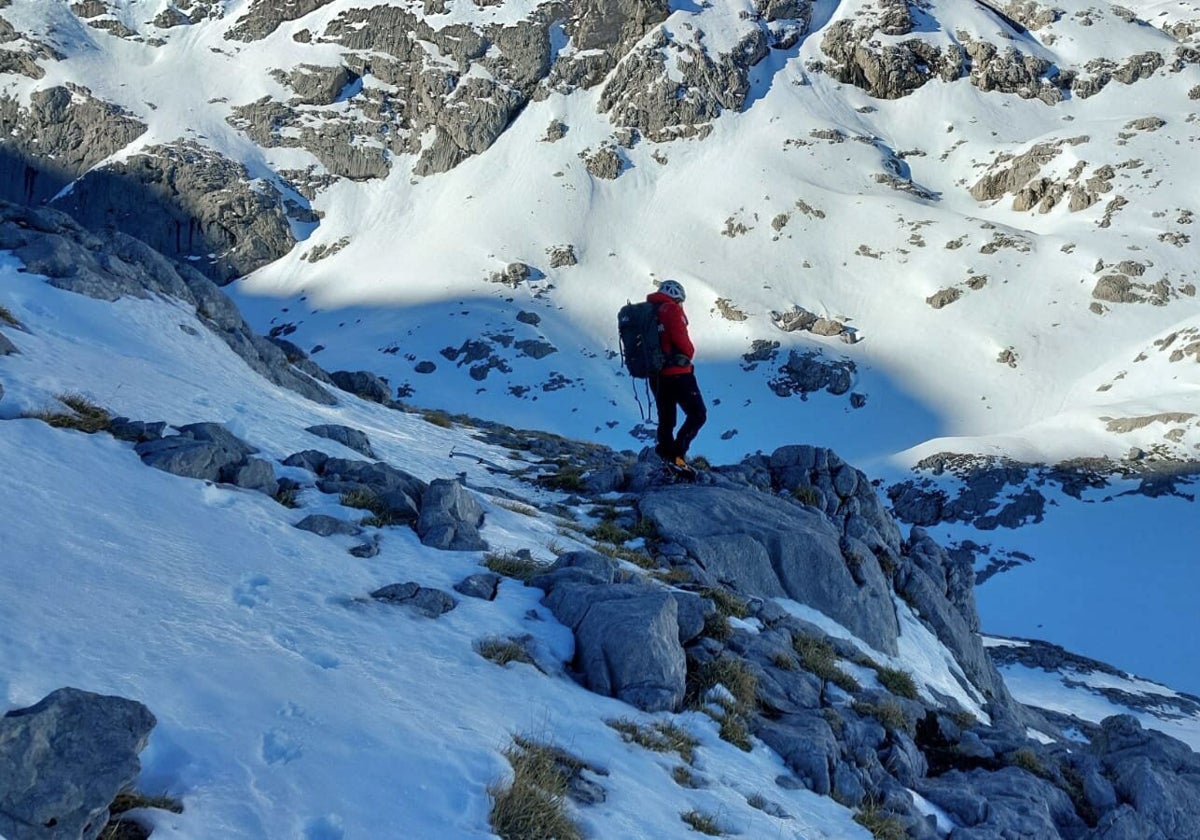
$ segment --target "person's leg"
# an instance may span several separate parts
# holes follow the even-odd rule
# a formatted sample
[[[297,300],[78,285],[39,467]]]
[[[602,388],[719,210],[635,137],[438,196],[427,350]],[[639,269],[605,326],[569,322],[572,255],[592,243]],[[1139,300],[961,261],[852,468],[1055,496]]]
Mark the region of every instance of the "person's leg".
[[[692,442],[707,419],[707,410],[694,375],[689,373],[670,378],[678,380],[675,390],[675,396],[679,406],[685,414],[685,421],[680,429],[675,442],[675,454],[681,457],[685,457]]]
[[[669,383],[675,377],[664,377],[650,376],[649,381],[650,388],[656,402],[658,421],[656,453],[665,460],[674,459],[676,446],[674,435],[674,428],[677,421],[677,403]]]

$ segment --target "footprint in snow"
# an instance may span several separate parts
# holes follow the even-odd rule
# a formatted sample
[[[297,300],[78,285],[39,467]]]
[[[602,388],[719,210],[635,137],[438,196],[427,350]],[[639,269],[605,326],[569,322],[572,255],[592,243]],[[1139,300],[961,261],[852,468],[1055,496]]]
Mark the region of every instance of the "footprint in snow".
[[[303,750],[298,738],[294,735],[282,729],[274,728],[264,733],[262,737],[261,756],[264,762],[270,765],[286,764],[303,756]]]
[[[344,836],[344,830],[341,825],[341,819],[336,815],[327,815],[311,819],[305,825],[304,840],[341,840]]]
[[[274,636],[274,641],[282,648],[303,658],[313,664],[325,669],[337,669],[340,665],[340,660],[333,654],[326,650],[304,644],[290,633],[281,633]]]
[[[252,609],[262,603],[268,602],[269,598],[265,590],[270,583],[269,578],[264,575],[257,575],[245,579],[233,589],[233,601],[237,605]]]

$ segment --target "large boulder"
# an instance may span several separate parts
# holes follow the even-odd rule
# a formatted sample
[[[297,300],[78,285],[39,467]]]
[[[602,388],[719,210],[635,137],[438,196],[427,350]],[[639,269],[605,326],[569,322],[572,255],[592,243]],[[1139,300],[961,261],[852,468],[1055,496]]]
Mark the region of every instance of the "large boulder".
[[[120,697],[105,696],[72,688],[60,688],[32,707],[11,711],[0,720],[0,835],[11,840],[44,840],[51,838],[94,840],[108,823],[108,807],[119,792],[131,786],[141,770],[138,756],[156,722],[152,713],[141,703]]]
[[[147,465],[177,475],[216,482],[225,481],[232,483],[238,468],[245,465],[249,457],[255,450],[219,425],[210,423],[199,423],[181,427],[178,435],[143,442],[136,445],[135,450]]]
[[[712,486],[659,488],[646,494],[641,501],[641,513],[652,521],[663,537],[683,547],[709,575],[744,596],[789,598],[824,612],[877,650],[896,655],[899,627],[890,591],[874,556],[869,552],[857,552],[849,560],[841,551],[841,535],[826,516],[816,511],[760,491]]]
[[[426,484],[413,476],[382,462],[371,462],[333,458],[329,458],[320,465],[320,477],[316,484],[322,492],[337,494],[365,491],[375,496],[390,518],[406,524],[415,524],[420,514],[420,501],[425,492]]]
[[[666,591],[636,584],[605,585],[565,583],[559,585],[544,599],[558,620],[574,630],[576,643],[575,665],[582,674],[587,687],[594,692],[618,698],[645,711],[673,711],[679,708],[684,696],[687,665],[681,642],[676,601]]]
[[[376,457],[366,434],[360,430],[337,424],[320,424],[305,428],[310,433],[337,442],[371,459]]]
[[[484,519],[482,507],[458,480],[448,479],[435,479],[426,489],[421,498],[421,507],[416,529],[423,544],[444,550],[465,551],[487,550],[488,546],[478,533]]]

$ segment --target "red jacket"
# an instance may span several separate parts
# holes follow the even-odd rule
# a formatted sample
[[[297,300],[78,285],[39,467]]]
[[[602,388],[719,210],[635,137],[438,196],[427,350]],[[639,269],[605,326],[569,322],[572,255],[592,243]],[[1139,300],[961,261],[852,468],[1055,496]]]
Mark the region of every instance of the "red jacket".
[[[657,313],[659,321],[663,328],[661,335],[661,346],[668,359],[660,375],[676,375],[694,372],[690,360],[694,357],[694,347],[687,330],[688,321],[681,304],[664,294],[656,292],[647,296],[647,301],[654,304],[660,304]],[[673,364],[673,357],[683,354],[689,360],[686,365]]]

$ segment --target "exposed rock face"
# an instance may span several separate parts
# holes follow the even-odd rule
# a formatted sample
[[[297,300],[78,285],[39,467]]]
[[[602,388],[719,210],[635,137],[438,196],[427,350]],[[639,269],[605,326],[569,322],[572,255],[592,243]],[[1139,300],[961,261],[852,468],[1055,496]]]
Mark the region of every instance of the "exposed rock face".
[[[274,32],[282,23],[298,19],[328,4],[332,0],[255,0],[247,11],[224,36],[228,39],[248,42],[259,40]]]
[[[45,275],[53,286],[103,300],[115,300],[122,296],[147,297],[160,294],[194,306],[200,321],[240,356],[252,369],[272,382],[321,403],[332,404],[336,400],[310,378],[294,370],[281,349],[253,332],[232,302],[213,282],[188,266],[174,264],[142,242],[120,232],[87,232],[69,216],[50,209],[33,209],[0,201],[0,247],[13,250],[30,273]]]
[[[0,721],[0,835],[15,840],[55,837],[94,840],[108,824],[108,808],[118,793],[132,786],[140,771],[139,755],[157,721],[142,703],[118,697],[95,694],[73,688],[60,688],[32,707],[10,711]]]
[[[192,262],[219,283],[227,282],[279,258],[295,244],[278,191],[271,184],[251,182],[244,167],[196,144],[152,147],[128,159],[88,173],[76,182],[70,194],[54,203],[91,229],[115,228],[134,235],[165,255]]]
[[[484,513],[476,499],[457,480],[437,479],[430,483],[421,498],[421,511],[416,527],[423,544],[445,550],[462,551],[486,550],[489,545],[480,537],[478,529],[483,525]]]
[[[848,561],[841,551],[841,537],[824,515],[766,494],[739,492],[713,487],[666,488],[649,493],[641,501],[642,514],[654,522],[660,533],[685,548],[706,574],[744,596],[771,597],[785,596],[825,612],[879,650],[895,653],[899,630],[885,579],[874,555],[869,550]],[[857,578],[850,570],[851,563],[857,566]]]
[[[676,597],[645,585],[616,583],[615,562],[585,551],[561,556],[549,574],[533,583],[547,591],[545,601],[558,619],[576,633],[575,663],[591,691],[619,698],[645,711],[675,711],[683,700],[687,668],[681,638],[692,640],[704,622],[702,618],[688,634],[683,631]]]
[[[374,497],[389,518],[408,524],[415,524],[420,516],[420,502],[426,490],[426,484],[410,474],[382,462],[353,461],[344,459],[330,458],[320,462],[316,471],[319,477],[317,485],[322,492],[337,494],[364,492]]]
[[[741,110],[749,93],[749,70],[768,54],[769,40],[764,28],[756,26],[748,30],[729,53],[713,55],[698,39],[690,44],[672,41],[663,29],[620,64],[602,92],[599,107],[609,113],[614,125],[635,129],[648,140],[659,141],[705,134],[709,123],[726,110]]]
[[[308,427],[305,430],[317,436],[329,439],[342,444],[368,458],[374,459],[376,457],[366,434],[360,430],[336,424],[321,424]]]
[[[435,618],[455,608],[456,603],[450,595],[440,590],[421,586],[413,581],[401,584],[390,584],[371,593],[371,598],[402,605],[428,618]]]
[[[218,424],[210,423],[198,423],[180,427],[178,435],[144,441],[134,447],[146,465],[177,475],[216,482],[223,482],[273,495],[279,487],[270,464],[262,460],[248,457],[257,451]]]
[[[0,97],[0,199],[29,204],[43,203],[58,193],[62,188],[108,156],[126,146],[146,131],[147,127],[117,107],[93,98],[86,89],[71,85],[48,88],[32,92],[28,108],[7,96]]]

